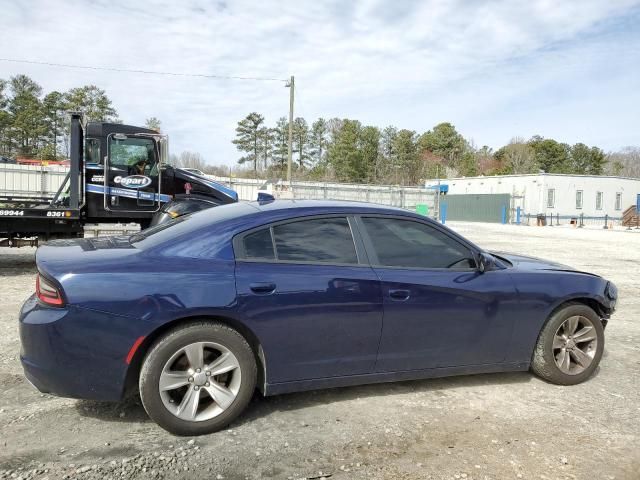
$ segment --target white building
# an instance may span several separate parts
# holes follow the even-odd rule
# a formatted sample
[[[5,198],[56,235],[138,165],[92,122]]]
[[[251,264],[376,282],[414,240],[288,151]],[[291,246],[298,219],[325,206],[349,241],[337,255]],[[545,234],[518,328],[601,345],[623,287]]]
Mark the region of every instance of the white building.
[[[606,214],[613,218],[621,217],[624,210],[631,206],[635,206],[637,197],[640,192],[640,179],[609,176],[554,174],[536,174],[466,177],[439,180],[442,186],[448,186],[447,195],[472,194],[509,194],[513,197],[512,208],[520,206],[523,213],[534,215],[542,214],[568,216],[578,216],[582,213],[586,217],[601,217]],[[437,180],[428,180],[425,185],[432,186],[437,184]]]

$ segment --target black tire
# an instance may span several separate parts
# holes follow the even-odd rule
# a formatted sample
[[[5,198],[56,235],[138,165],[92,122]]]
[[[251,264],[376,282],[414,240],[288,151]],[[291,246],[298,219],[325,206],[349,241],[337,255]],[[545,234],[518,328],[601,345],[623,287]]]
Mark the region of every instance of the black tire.
[[[251,399],[255,389],[257,377],[257,368],[255,358],[251,348],[243,336],[235,330],[223,324],[200,321],[187,324],[172,331],[154,342],[144,359],[139,378],[139,390],[143,405],[150,418],[167,431],[176,435],[193,436],[212,433],[225,427],[244,411]],[[165,407],[159,391],[160,376],[165,365],[174,354],[186,346],[198,342],[212,342],[222,345],[235,355],[240,368],[241,380],[239,390],[232,404],[218,415],[210,419],[199,421],[190,421],[179,418]]]
[[[539,335],[533,355],[531,368],[535,374],[549,382],[560,385],[573,385],[581,383],[588,379],[594,372],[598,366],[604,350],[604,330],[601,319],[590,307],[579,303],[569,303],[554,311],[545,324]],[[553,347],[554,336],[567,319],[574,316],[585,317],[593,325],[597,343],[591,364],[580,373],[570,374],[563,372],[556,363]]]

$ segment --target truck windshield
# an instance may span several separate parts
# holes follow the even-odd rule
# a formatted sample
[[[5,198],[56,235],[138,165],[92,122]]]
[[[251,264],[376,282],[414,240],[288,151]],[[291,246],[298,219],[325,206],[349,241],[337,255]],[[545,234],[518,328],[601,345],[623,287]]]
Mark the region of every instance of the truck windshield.
[[[130,175],[152,175],[157,174],[157,162],[153,139],[147,138],[127,137],[123,139],[114,137],[110,137],[109,160],[110,167],[121,170],[125,170]]]

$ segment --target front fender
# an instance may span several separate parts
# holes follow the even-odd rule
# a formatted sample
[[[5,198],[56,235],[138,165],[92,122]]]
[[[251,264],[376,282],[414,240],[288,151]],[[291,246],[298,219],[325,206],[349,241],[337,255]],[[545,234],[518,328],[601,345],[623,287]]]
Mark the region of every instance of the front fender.
[[[617,292],[614,285],[601,277],[593,275],[587,275],[576,272],[554,271],[543,271],[539,270],[527,272],[511,272],[518,296],[519,314],[514,320],[513,338],[507,360],[517,362],[529,362],[539,334],[546,321],[552,313],[563,304],[573,301],[578,301],[599,307],[597,313],[604,318],[608,318],[614,310],[617,299]]]

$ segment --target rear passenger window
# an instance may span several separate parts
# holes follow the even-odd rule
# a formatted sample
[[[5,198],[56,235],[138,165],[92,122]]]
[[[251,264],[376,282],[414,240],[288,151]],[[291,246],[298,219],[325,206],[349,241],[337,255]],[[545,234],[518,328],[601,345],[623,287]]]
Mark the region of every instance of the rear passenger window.
[[[244,258],[259,260],[275,260],[273,245],[269,227],[246,235],[243,240],[244,254]]]
[[[319,219],[305,220],[274,226],[273,230],[278,260],[309,262],[319,262],[349,264],[358,264],[354,242],[347,218],[326,218]]]

